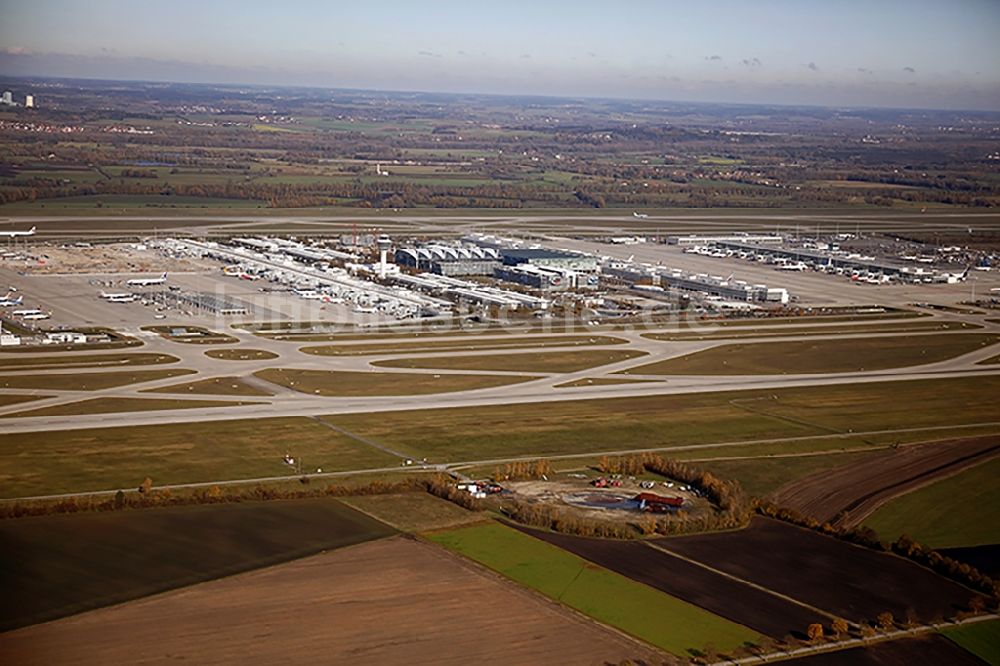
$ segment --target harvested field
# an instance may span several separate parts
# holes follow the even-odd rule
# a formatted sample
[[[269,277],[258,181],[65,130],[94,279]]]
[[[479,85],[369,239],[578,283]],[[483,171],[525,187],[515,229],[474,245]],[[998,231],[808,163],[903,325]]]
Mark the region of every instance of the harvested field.
[[[199,505],[0,520],[0,575],[5,593],[0,596],[0,631],[47,620],[316,553],[324,550],[391,535],[394,530],[330,498]],[[1,658],[0,663],[19,663]],[[130,650],[138,645],[128,640]]]
[[[790,508],[821,521],[833,521],[836,526],[857,526],[888,500],[981,463],[1000,454],[1000,434],[981,437],[966,438],[906,446],[884,452],[829,470],[822,470],[780,488],[772,497],[778,505]],[[899,535],[882,535],[887,538],[894,538]]]
[[[174,663],[304,664],[339,663],[466,665],[474,654],[479,662],[605,664],[630,659],[658,663],[662,660],[655,652],[504,582],[494,576],[431,545],[409,539],[395,538],[348,548],[48,624],[0,635],[0,662],[21,664]]]
[[[761,642],[759,634],[688,603],[593,564],[568,552],[504,525],[492,523],[427,534],[431,540],[489,567],[509,578],[583,613],[677,655],[688,655],[693,650],[700,650],[710,643],[723,650],[732,650],[748,642]]]
[[[942,636],[934,634],[924,636],[885,642],[862,648],[856,648],[796,659],[784,663],[794,666],[911,666],[919,664],[931,664],[945,666],[983,666],[984,662]]]
[[[515,526],[520,530],[606,568],[695,605],[737,623],[778,639],[790,634],[803,636],[805,628],[812,622],[829,623],[829,618],[740,582],[733,580],[651,547],[642,541],[627,541],[578,537]]]
[[[911,607],[922,620],[948,617],[965,608],[975,593],[897,556],[877,552],[778,521],[756,517],[748,528],[739,531],[655,539],[655,543],[663,548],[852,621],[871,620],[884,611],[891,611],[896,618],[903,618]]]
[[[486,520],[486,515],[467,510],[454,503],[437,497],[425,492],[408,492],[410,493],[366,495],[342,498],[343,502],[362,512],[403,531],[420,531],[444,528]]]

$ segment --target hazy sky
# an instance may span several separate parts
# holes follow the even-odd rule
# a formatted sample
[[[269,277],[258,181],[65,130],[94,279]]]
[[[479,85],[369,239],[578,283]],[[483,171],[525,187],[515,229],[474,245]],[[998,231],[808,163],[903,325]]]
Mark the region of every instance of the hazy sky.
[[[202,0],[0,0],[0,73],[199,82],[285,84],[406,90],[515,93],[714,101],[987,109],[1000,110],[1000,0],[718,0],[674,2],[667,0],[483,0],[258,1]]]

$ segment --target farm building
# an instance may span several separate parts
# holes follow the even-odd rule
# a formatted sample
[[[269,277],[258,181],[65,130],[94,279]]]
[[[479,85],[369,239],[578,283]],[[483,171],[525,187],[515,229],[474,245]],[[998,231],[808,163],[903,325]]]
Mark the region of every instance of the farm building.
[[[685,500],[680,497],[664,497],[653,493],[643,492],[635,496],[632,500],[638,502],[638,510],[655,513],[665,513],[675,511],[683,506]]]

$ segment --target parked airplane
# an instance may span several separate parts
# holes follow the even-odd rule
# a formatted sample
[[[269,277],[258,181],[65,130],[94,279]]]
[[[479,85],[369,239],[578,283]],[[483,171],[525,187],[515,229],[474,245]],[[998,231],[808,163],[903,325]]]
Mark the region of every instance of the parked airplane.
[[[137,299],[137,295],[128,292],[118,293],[108,293],[102,292],[100,296],[108,302],[119,303],[128,303],[133,302]]]
[[[648,218],[648,214],[641,213],[637,212],[633,212],[633,217],[634,217],[638,219],[644,219]]]
[[[20,305],[23,301],[23,295],[19,295],[19,296],[15,298],[11,298],[11,293],[13,292],[8,292],[8,294],[0,300],[0,307],[8,307]]]
[[[150,286],[166,283],[167,273],[163,272],[159,278],[139,278],[131,279],[126,282],[126,285],[131,286]]]
[[[22,319],[27,321],[30,320],[41,320],[50,318],[50,314],[43,312],[35,312],[23,316]]]
[[[11,313],[15,316],[22,317],[28,315],[42,313],[42,311],[37,309],[23,309],[21,310],[16,310]]]
[[[0,237],[5,237],[9,238],[31,236],[35,235],[36,227],[33,226],[30,230],[26,231],[0,231]]]

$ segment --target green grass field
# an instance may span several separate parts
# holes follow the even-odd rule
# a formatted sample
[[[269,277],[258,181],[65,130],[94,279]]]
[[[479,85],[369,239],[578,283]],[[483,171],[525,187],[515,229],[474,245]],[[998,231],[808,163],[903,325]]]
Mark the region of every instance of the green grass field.
[[[123,372],[102,372],[71,374],[44,374],[0,376],[0,387],[52,390],[92,391],[192,374],[194,370],[184,369],[164,369],[162,370],[142,370]]]
[[[147,365],[168,364],[178,362],[178,358],[167,354],[147,353],[124,353],[120,354],[98,354],[78,356],[74,355],[4,358],[0,359],[0,371],[13,371],[48,368],[93,367],[104,367],[108,366],[119,367],[138,365]]]
[[[561,373],[573,372],[627,360],[646,355],[646,352],[629,350],[601,350],[508,354],[492,354],[488,355],[404,358],[373,362],[373,366],[386,367],[461,370]]]
[[[508,338],[433,340],[409,341],[415,335],[411,334],[399,342],[380,344],[328,345],[302,347],[300,351],[308,354],[337,356],[456,351],[495,350],[514,348],[540,348],[557,346],[562,347],[613,344],[622,344],[627,342],[620,338],[599,335],[587,336],[515,337]],[[445,334],[424,333],[425,338]],[[295,338],[301,341],[308,341],[310,336]],[[325,339],[330,336],[311,336]],[[452,335],[462,335],[458,331]]]
[[[934,548],[942,548],[985,545],[1000,543],[1000,486],[996,483],[1000,472],[1000,459],[993,459],[956,475],[897,498],[884,505],[864,522],[884,539],[894,539],[904,532],[921,543]]]
[[[206,351],[205,355],[215,359],[238,361],[245,361],[268,360],[278,358],[278,355],[270,351],[253,349],[249,349],[241,348],[211,349]]]
[[[805,374],[814,373],[858,372],[928,364],[953,358],[1000,342],[1000,336],[993,334],[958,333],[950,334],[801,341],[791,341],[776,343],[728,344],[680,357],[641,366],[622,372],[622,374],[703,375]]]
[[[455,504],[424,492],[409,492],[399,494],[365,495],[342,498],[343,502],[362,512],[403,531],[412,532],[446,528],[485,520],[484,514],[469,511]]]
[[[374,396],[419,395],[451,392],[490,388],[528,381],[537,377],[489,375],[388,373],[306,370],[277,368],[258,371],[253,375],[269,382],[304,393],[327,396]]]
[[[741,646],[746,642],[759,642],[762,638],[752,630],[709,613],[695,606],[591,563],[563,550],[503,525],[492,523],[427,534],[429,539],[497,571],[507,577],[593,618],[679,656],[685,656],[710,644],[724,652]]]
[[[355,441],[308,418],[276,418],[250,420],[205,422],[113,428],[97,428],[62,431],[6,434],[0,449],[0,497],[8,498],[70,492],[81,492],[135,487],[148,475],[158,484],[171,484],[295,475],[295,470],[283,463],[283,455],[288,454],[302,461],[304,470],[340,471],[397,466],[399,462],[396,457]]]
[[[9,394],[2,394],[0,397],[0,407],[4,407],[37,400],[44,396],[19,395]]]
[[[663,341],[712,340],[747,338],[802,336],[845,334],[865,335],[872,333],[893,333],[968,330],[982,329],[982,326],[961,322],[924,321],[920,320],[882,323],[875,319],[862,325],[791,326],[789,321],[777,326],[745,327],[735,327],[731,326],[714,328],[710,321],[697,330],[683,330],[676,332],[643,334],[645,338]]]
[[[944,629],[940,632],[952,641],[992,666],[1000,666],[1000,620],[993,619]]]
[[[379,442],[412,451],[416,457],[428,456],[435,461],[479,460],[496,457],[581,453],[776,438],[821,436],[859,431],[990,422],[1000,420],[1000,403],[994,399],[1000,389],[1000,377],[980,377],[975,383],[963,378],[822,386],[760,391],[744,391],[568,401],[328,416],[324,419]],[[739,455],[736,447],[719,455]],[[785,452],[784,444],[774,452]]]
[[[219,407],[225,407],[258,404],[251,402],[204,400],[184,400],[172,398],[99,397],[61,404],[10,414],[0,418],[70,416],[145,411],[174,410]]]
[[[0,580],[5,593],[0,596],[0,631],[245,571],[392,534],[394,530],[329,498],[186,506],[0,520]]]
[[[274,395],[244,382],[240,377],[216,377],[213,378],[152,389],[147,389],[142,392],[154,393],[195,394],[254,397],[264,397]]]

